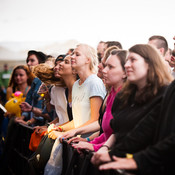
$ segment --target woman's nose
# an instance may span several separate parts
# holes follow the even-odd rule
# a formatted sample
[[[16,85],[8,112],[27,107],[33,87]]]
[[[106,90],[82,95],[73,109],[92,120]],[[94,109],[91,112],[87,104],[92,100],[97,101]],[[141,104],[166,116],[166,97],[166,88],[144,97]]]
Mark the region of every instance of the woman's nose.
[[[130,62],[128,61],[127,60],[124,66],[125,68],[130,66]]]
[[[106,73],[107,71],[107,65],[106,67],[102,69],[102,73]]]
[[[60,62],[59,65],[60,66],[64,63],[62,62]]]

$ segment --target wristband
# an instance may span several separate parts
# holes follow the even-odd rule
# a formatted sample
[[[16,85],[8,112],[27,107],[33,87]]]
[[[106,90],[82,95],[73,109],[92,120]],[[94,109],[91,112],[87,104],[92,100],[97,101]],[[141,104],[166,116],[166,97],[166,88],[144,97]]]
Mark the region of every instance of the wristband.
[[[105,147],[109,150],[110,149],[109,146],[105,145],[102,145],[101,148],[104,147]]]
[[[90,138],[88,137],[85,139],[89,142],[90,142]]]
[[[63,127],[62,126],[58,126],[58,130],[61,132],[63,132]]]

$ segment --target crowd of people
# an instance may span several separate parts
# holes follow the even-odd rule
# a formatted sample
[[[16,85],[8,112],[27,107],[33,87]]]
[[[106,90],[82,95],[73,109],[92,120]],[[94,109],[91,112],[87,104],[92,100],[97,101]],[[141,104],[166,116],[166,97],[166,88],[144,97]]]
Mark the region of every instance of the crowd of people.
[[[2,152],[0,152],[0,171],[7,175],[13,173],[8,171],[9,165],[9,160],[15,163],[15,157],[11,157],[15,141],[18,136],[18,125],[32,129],[29,146],[31,153],[27,158],[27,167],[25,174],[34,175],[61,175],[68,174],[65,168],[75,175],[80,174],[83,163],[76,165],[79,161],[87,164],[83,172],[94,174],[112,174],[167,175],[174,174],[174,156],[175,154],[174,143],[175,128],[173,115],[175,114],[174,108],[175,70],[175,47],[170,49],[167,41],[164,36],[155,35],[148,38],[148,43],[143,43],[132,46],[127,50],[123,49],[122,44],[118,41],[100,41],[96,49],[86,44],[80,44],[73,48],[69,48],[67,53],[60,55],[55,58],[40,51],[29,50],[26,60],[26,65],[19,65],[14,68],[12,72],[7,87],[1,85],[3,105],[8,110],[0,115],[0,132]],[[73,162],[74,154],[67,154],[65,158],[65,142],[70,149],[77,153],[77,161]],[[81,158],[84,154],[89,155],[88,163]],[[39,135],[39,142],[35,146],[31,143],[34,143]],[[77,165],[80,171],[72,171]],[[17,102],[21,96],[20,104]],[[19,107],[18,114],[15,112]],[[3,95],[6,94],[5,101]]]

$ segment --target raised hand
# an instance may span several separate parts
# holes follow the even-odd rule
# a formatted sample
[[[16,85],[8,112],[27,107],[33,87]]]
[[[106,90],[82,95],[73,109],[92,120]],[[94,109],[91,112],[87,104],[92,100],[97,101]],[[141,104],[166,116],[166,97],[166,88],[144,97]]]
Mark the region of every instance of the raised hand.
[[[32,106],[26,102],[22,102],[20,105],[21,110],[25,112],[30,112],[32,110]]]

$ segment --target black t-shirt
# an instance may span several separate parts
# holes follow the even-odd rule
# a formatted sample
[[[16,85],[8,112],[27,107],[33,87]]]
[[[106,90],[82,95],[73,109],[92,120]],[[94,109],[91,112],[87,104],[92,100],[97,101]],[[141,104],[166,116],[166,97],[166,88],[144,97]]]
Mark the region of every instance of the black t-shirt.
[[[152,99],[141,104],[134,101],[134,97],[132,96],[129,100],[127,106],[123,107],[125,108],[120,108],[121,103],[122,103],[120,99],[118,98],[118,94],[116,97],[113,104],[112,109],[112,114],[114,118],[112,119],[110,123],[111,127],[113,130],[116,137],[116,142],[114,146],[110,152],[109,153],[112,157],[112,155],[116,155],[118,152],[118,147],[117,149],[118,144],[121,144],[122,140],[138,125],[141,120],[142,120],[161,103],[166,87],[162,87],[158,92],[157,95],[152,98]]]
[[[73,106],[69,105],[68,96],[68,89],[67,87],[65,91],[67,102],[67,111],[69,119],[70,122],[73,118],[72,111],[72,107]]]

